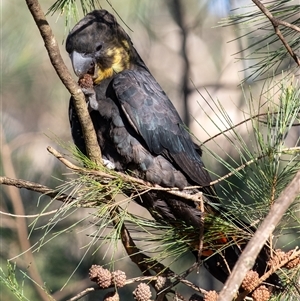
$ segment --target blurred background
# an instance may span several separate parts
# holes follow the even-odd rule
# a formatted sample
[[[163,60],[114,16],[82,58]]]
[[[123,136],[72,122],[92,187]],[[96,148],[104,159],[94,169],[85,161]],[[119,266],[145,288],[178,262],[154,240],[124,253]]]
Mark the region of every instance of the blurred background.
[[[197,0],[163,0],[159,1],[145,0],[110,0],[111,5],[105,1],[100,1],[102,7],[113,13],[112,6],[119,15],[118,20],[131,37],[136,48],[154,76],[174,103],[180,114],[193,133],[201,142],[225,129],[226,125],[220,116],[216,118],[211,99],[218,100],[234,124],[243,120],[249,111],[246,99],[249,95],[248,87],[251,83],[251,93],[254,100],[259,98],[262,82],[246,82],[242,89],[239,84],[247,75],[247,62],[237,59],[240,55],[234,55],[247,45],[248,39],[235,39],[243,33],[239,27],[217,27],[220,20],[229,15],[231,10],[247,4],[252,1],[217,0],[213,1]],[[38,30],[27,8],[25,1],[5,0],[1,3],[2,15],[1,113],[1,174],[43,184],[53,188],[62,184],[69,177],[68,170],[46,151],[49,144],[64,153],[57,140],[72,143],[68,119],[68,92],[60,81],[51,65]],[[1,186],[1,212],[11,212],[18,217],[1,214],[0,263],[4,269],[8,258],[32,278],[45,285],[57,300],[66,300],[90,284],[86,273],[91,264],[103,262],[104,250],[100,249],[91,255],[97,246],[80,262],[86,251],[85,246],[89,238],[84,224],[51,240],[39,250],[36,244],[41,238],[45,230],[40,227],[49,221],[51,214],[40,217],[37,224],[31,224],[43,209],[48,212],[57,208],[60,204],[49,204],[49,198],[24,190]],[[65,25],[64,17],[57,14],[47,16],[60,47],[62,56],[71,71],[71,65],[63,45],[69,30]],[[202,269],[199,274],[193,274],[190,278],[204,289],[219,288],[220,284]],[[217,144],[207,142],[206,146],[225,158],[229,155],[235,156],[230,144],[225,138],[219,137]],[[57,224],[54,231],[67,228],[69,224],[89,214],[88,210],[82,209]],[[42,295],[21,273],[18,277],[25,280],[24,290],[30,300],[42,300]],[[140,275],[134,265],[129,260],[121,260],[116,266],[127,270],[129,277]],[[204,160],[208,168],[218,175],[222,175],[226,172],[204,152]],[[194,258],[187,256],[172,266],[176,271],[181,272],[192,264]],[[5,288],[0,288],[3,300],[13,300],[13,295]],[[101,291],[85,296],[82,300],[100,300]],[[40,2],[45,12],[54,2],[44,0]],[[291,144],[299,137],[299,130],[294,130],[290,136]],[[243,136],[249,135],[245,126],[238,129]],[[184,293],[188,296],[192,293],[184,288]],[[30,241],[27,240],[30,229],[36,229],[30,233]],[[125,256],[120,245],[120,257]],[[68,280],[78,264],[79,265],[73,276]],[[129,294],[127,286],[122,293]],[[22,255],[28,248],[32,249]],[[33,215],[28,218],[23,215]],[[68,282],[67,286],[61,289]]]

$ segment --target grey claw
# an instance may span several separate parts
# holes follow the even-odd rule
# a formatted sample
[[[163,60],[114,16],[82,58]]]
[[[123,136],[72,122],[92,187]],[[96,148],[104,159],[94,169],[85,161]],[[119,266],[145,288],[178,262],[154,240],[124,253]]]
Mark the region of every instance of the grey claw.
[[[96,110],[98,110],[98,102],[97,102],[95,90],[92,88],[82,88],[82,91],[85,95],[86,96],[88,105],[89,111]]]
[[[116,169],[115,168],[115,164],[112,162],[106,159],[102,159],[103,161],[103,165],[109,169],[112,170]]]

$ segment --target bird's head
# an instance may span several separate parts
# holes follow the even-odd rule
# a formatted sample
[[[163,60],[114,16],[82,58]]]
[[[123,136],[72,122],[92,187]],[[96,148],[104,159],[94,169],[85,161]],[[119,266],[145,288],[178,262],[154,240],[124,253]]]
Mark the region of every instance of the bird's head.
[[[126,69],[130,68],[132,57],[134,50],[132,43],[129,37],[123,29],[117,22],[114,16],[105,10],[95,10],[87,15],[77,23],[67,37],[66,45],[66,49],[70,56],[75,74],[80,78],[85,74],[89,74],[92,75],[94,83],[97,84],[103,80],[110,77],[115,73],[118,73]]]

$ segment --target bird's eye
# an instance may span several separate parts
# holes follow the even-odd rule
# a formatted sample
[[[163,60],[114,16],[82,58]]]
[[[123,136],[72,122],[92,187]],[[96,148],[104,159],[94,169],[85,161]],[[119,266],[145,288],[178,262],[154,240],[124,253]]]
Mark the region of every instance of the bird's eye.
[[[96,51],[100,51],[102,48],[102,44],[100,44],[96,47]]]

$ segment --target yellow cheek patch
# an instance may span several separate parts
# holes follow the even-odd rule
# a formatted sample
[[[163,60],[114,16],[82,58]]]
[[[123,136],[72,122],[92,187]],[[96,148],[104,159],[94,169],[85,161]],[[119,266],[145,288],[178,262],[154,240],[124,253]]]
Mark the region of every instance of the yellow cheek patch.
[[[95,85],[96,84],[99,84],[101,81],[105,79],[113,76],[114,70],[111,68],[103,69],[99,68],[97,71],[97,76],[94,80]]]
[[[105,54],[108,58],[111,58],[112,63],[110,67],[103,69],[102,66],[98,65],[98,68],[96,78],[95,78],[93,83],[98,84],[103,80],[107,78],[112,77],[114,73],[118,73],[130,67],[130,58],[129,54],[124,47],[115,47],[107,49],[107,50]],[[125,47],[129,47],[128,42],[125,46]]]
[[[124,70],[129,68],[130,64],[130,60],[128,52],[122,47],[114,48],[113,49],[113,60],[112,67],[115,72],[118,73]]]
[[[130,48],[129,44],[127,40],[122,40],[122,43],[125,49],[128,51]]]
[[[115,51],[116,48],[109,48],[106,52],[106,56],[111,57],[114,55]]]

